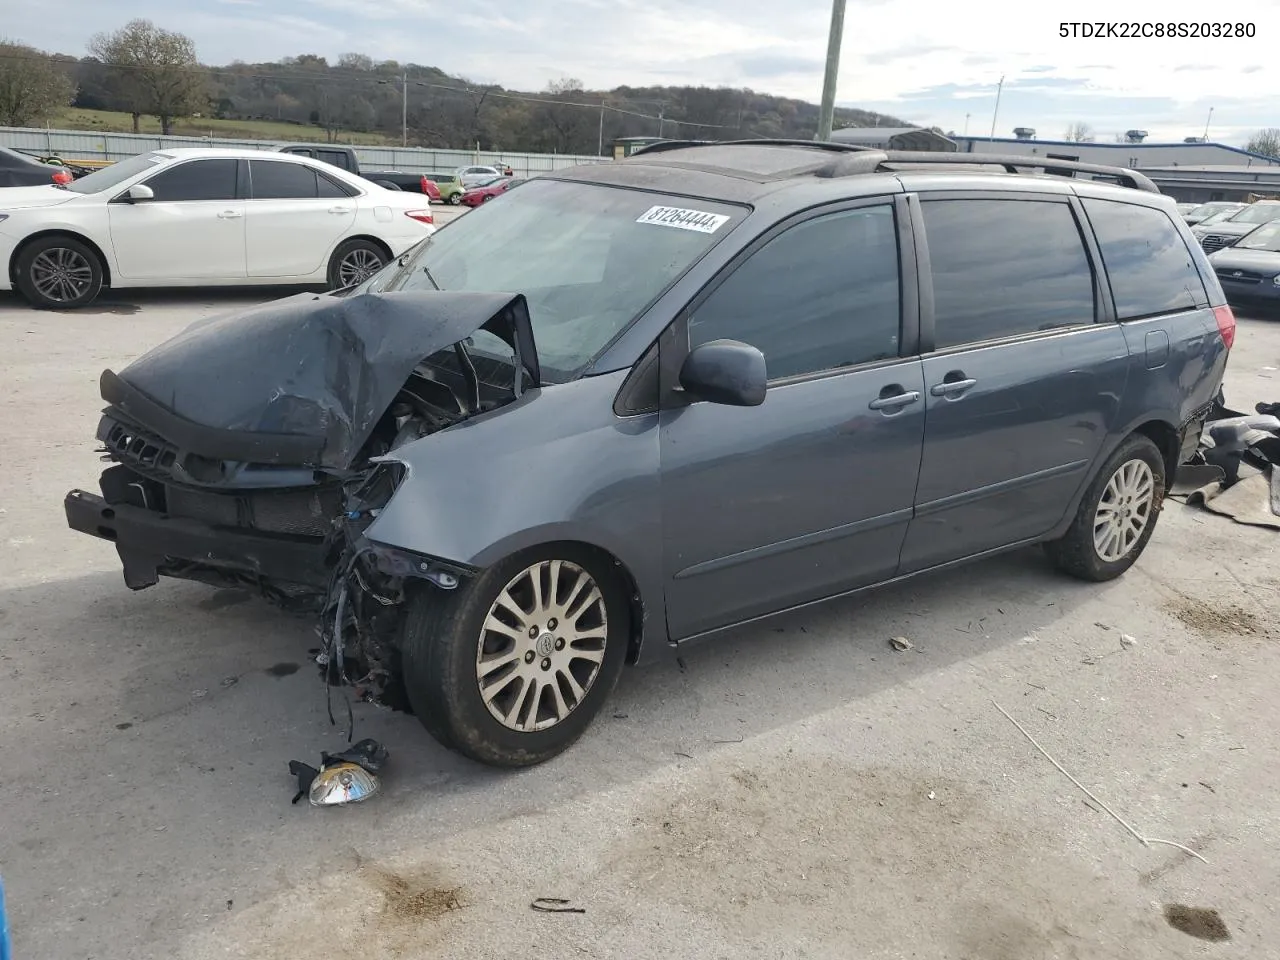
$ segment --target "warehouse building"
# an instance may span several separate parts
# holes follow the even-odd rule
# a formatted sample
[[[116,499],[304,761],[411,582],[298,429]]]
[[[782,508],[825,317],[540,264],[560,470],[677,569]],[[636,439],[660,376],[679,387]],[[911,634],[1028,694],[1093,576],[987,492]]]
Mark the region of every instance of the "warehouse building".
[[[1018,128],[1015,138],[955,137],[960,153],[1012,154],[1126,167],[1142,171],[1166,193],[1181,202],[1206,202],[1215,200],[1244,201],[1251,197],[1280,194],[1280,160],[1228,145],[1191,138],[1181,143],[1147,143],[1145,130],[1128,131],[1125,143],[1093,143],[1037,139],[1033,129]]]
[[[846,128],[833,131],[832,141],[885,150],[918,150],[983,154],[1019,155],[1050,160],[1063,160],[1126,167],[1142,171],[1169,195],[1181,202],[1246,201],[1260,197],[1280,196],[1280,160],[1228,145],[1191,137],[1180,143],[1147,143],[1145,130],[1128,130],[1123,143],[1097,143],[1037,139],[1035,129],[1017,127],[1014,138],[943,135],[924,128],[871,128]]]

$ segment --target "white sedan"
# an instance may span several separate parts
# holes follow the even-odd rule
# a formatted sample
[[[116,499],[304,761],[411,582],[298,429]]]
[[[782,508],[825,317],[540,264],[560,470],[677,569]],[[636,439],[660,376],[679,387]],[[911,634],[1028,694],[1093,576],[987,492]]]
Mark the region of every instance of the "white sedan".
[[[0,265],[0,290],[18,289],[35,307],[66,310],[93,302],[103,288],[316,284],[335,289],[355,285],[435,232],[433,217],[422,195],[391,191],[327,164],[304,157],[259,151],[214,148],[161,150],[129,158],[64,185],[0,189]]]

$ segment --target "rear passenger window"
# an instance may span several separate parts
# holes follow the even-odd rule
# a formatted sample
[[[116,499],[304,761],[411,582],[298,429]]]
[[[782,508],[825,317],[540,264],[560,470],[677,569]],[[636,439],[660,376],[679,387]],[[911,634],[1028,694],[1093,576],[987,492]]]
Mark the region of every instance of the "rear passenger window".
[[[1118,320],[1132,319],[1202,306],[1208,302],[1203,283],[1189,248],[1167,214],[1154,208],[1111,200],[1085,199],[1083,204],[1096,235],[1113,294]]]
[[[899,265],[893,208],[887,204],[820,216],[787,229],[747,258],[692,314],[689,321],[690,348],[718,339],[734,339],[753,345],[765,354],[769,379],[773,380],[897,357],[899,342]]]
[[[348,186],[317,172],[317,182],[320,197],[327,198],[349,197],[354,196],[356,191]]]
[[[254,199],[298,199],[318,197],[317,176],[313,168],[305,165],[287,162],[258,160],[250,160],[250,172]]]
[[[1094,277],[1075,216],[1067,203],[1019,200],[937,200],[922,203],[931,268],[935,308],[935,349],[944,348],[1095,322]]]

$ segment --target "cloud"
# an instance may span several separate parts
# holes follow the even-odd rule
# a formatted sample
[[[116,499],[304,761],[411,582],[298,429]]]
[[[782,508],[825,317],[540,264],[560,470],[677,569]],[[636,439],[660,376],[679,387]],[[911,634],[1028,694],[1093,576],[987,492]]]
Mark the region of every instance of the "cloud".
[[[311,52],[333,58],[346,52],[430,65],[480,81],[536,90],[566,75],[594,88],[657,83],[741,86],[817,101],[820,94],[831,6],[825,1],[783,7],[763,0],[523,0],[518,4],[488,0],[212,0],[178,9],[168,0],[130,0],[129,13],[190,34],[206,62],[262,61]],[[947,128],[989,126],[997,81],[1005,76],[997,133],[1020,125],[1054,131],[1078,120],[1092,124],[1101,138],[1136,126],[1171,139],[1201,133],[1210,105],[1216,108],[1211,136],[1246,138],[1249,130],[1275,123],[1272,91],[1280,88],[1280,61],[1262,56],[1276,20],[1270,0],[1237,0],[1222,18],[1257,25],[1255,38],[1191,39],[1080,39],[1060,36],[1060,17],[1097,21],[1113,15],[1095,5],[1077,13],[1020,7],[1016,17],[998,0],[943,4],[910,18],[888,0],[852,0],[847,11],[837,102]],[[36,4],[7,5],[5,33],[45,49],[80,55],[90,34],[119,27],[127,17],[102,0],[60,0],[59,17],[47,17]],[[1201,22],[1204,8],[1187,0],[1130,0],[1122,15],[1133,22]]]

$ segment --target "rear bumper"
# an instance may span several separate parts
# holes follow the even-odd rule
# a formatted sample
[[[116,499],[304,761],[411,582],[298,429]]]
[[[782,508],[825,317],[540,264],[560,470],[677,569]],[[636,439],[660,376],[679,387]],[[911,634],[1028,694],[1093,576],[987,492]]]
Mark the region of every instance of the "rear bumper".
[[[256,578],[324,589],[330,579],[325,542],[314,538],[261,534],[219,527],[126,504],[108,504],[103,498],[80,490],[71,490],[63,500],[69,528],[115,543],[122,562],[126,584],[135,590],[156,584],[160,575],[172,575],[173,568],[192,564]]]

